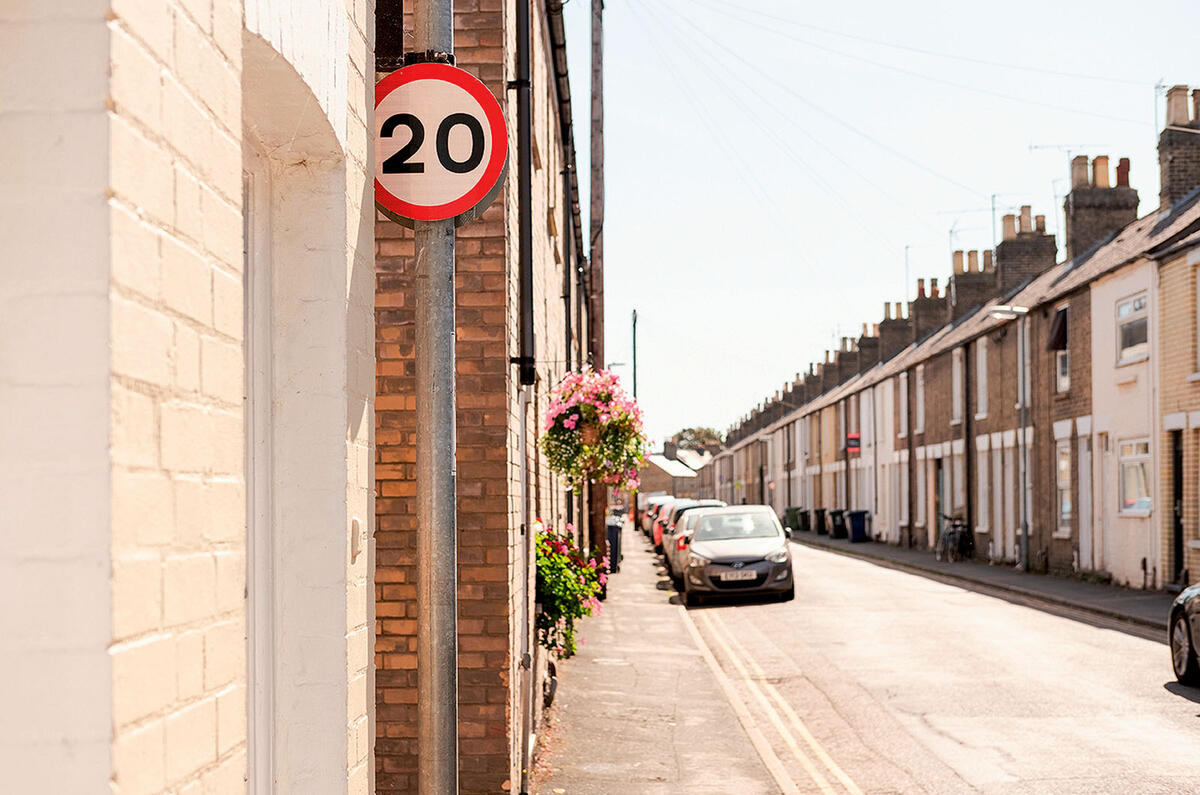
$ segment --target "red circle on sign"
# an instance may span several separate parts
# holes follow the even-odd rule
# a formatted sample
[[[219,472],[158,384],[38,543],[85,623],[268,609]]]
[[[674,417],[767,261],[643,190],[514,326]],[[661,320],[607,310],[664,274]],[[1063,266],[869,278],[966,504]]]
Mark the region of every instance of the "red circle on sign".
[[[441,63],[422,63],[404,67],[388,75],[376,84],[376,107],[391,93],[406,84],[422,80],[435,80],[448,82],[466,91],[478,104],[486,117],[492,141],[490,158],[478,182],[458,199],[439,205],[423,205],[410,203],[395,196],[375,178],[375,198],[377,203],[404,218],[428,221],[455,218],[472,209],[487,197],[503,173],[507,157],[507,134],[503,113],[496,98],[486,86],[471,74],[459,68]]]

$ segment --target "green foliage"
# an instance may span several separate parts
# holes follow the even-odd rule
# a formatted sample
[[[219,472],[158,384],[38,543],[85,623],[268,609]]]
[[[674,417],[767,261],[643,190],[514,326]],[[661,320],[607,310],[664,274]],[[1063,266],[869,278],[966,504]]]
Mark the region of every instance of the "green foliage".
[[[536,600],[540,608],[535,623],[539,644],[562,660],[576,654],[575,625],[578,620],[599,610],[598,595],[607,578],[607,558],[585,558],[575,545],[568,526],[568,535],[560,536],[550,529],[544,527],[540,521],[536,524]]]
[[[546,415],[540,444],[550,469],[573,483],[579,484],[596,479],[613,487],[636,489],[638,484],[638,469],[644,459],[645,440],[641,411],[633,400],[623,392],[616,376],[610,372],[586,370],[569,374],[554,388]]]
[[[671,440],[680,448],[701,451],[714,448],[719,448],[723,446],[723,440],[721,434],[713,428],[707,427],[689,427],[681,430],[672,436]]]

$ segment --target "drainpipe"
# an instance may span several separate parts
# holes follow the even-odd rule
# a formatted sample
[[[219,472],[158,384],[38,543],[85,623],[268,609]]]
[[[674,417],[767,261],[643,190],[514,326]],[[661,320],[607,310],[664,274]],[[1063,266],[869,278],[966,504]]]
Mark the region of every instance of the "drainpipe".
[[[571,348],[572,338],[571,275],[573,263],[572,250],[573,245],[571,224],[570,189],[570,181],[572,166],[568,163],[563,170],[563,206],[562,229],[564,266],[563,273],[563,291],[565,342],[564,348],[565,364],[565,370],[569,372],[572,368],[572,355]]]
[[[517,18],[516,46],[517,52],[517,78],[508,85],[517,90],[518,174],[518,225],[520,344],[519,355],[515,362],[519,367],[519,384],[525,387],[536,382],[533,315],[532,185],[531,79],[530,74],[530,0],[521,0],[516,4]]]
[[[524,708],[522,718],[521,751],[521,795],[529,795],[529,772],[532,751],[535,740],[533,724],[535,689],[535,670],[533,662],[533,626],[532,615],[533,607],[531,595],[535,549],[535,541],[530,521],[529,498],[529,470],[527,453],[530,394],[530,387],[522,386],[519,391],[519,407],[520,427],[519,432],[520,466],[521,525],[523,549],[524,574],[522,619],[523,623],[520,666],[523,671]]]

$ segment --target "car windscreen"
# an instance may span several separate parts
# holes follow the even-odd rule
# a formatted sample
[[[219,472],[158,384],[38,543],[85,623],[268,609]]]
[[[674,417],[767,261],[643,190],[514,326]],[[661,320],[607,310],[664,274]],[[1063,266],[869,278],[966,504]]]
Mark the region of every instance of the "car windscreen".
[[[693,542],[753,538],[766,538],[778,536],[780,533],[772,516],[765,512],[750,512],[707,515],[701,517],[693,537]]]

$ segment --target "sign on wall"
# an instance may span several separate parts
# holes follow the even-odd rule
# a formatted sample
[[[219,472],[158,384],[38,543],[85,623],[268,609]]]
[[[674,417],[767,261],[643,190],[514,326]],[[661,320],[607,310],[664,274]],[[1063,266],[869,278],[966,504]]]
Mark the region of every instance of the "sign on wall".
[[[454,219],[457,226],[478,218],[498,193],[506,174],[508,138],[503,113],[497,100],[484,84],[464,70],[438,62],[409,65],[388,75],[376,85],[375,154],[375,200],[380,211],[393,220],[411,228],[414,222]]]

